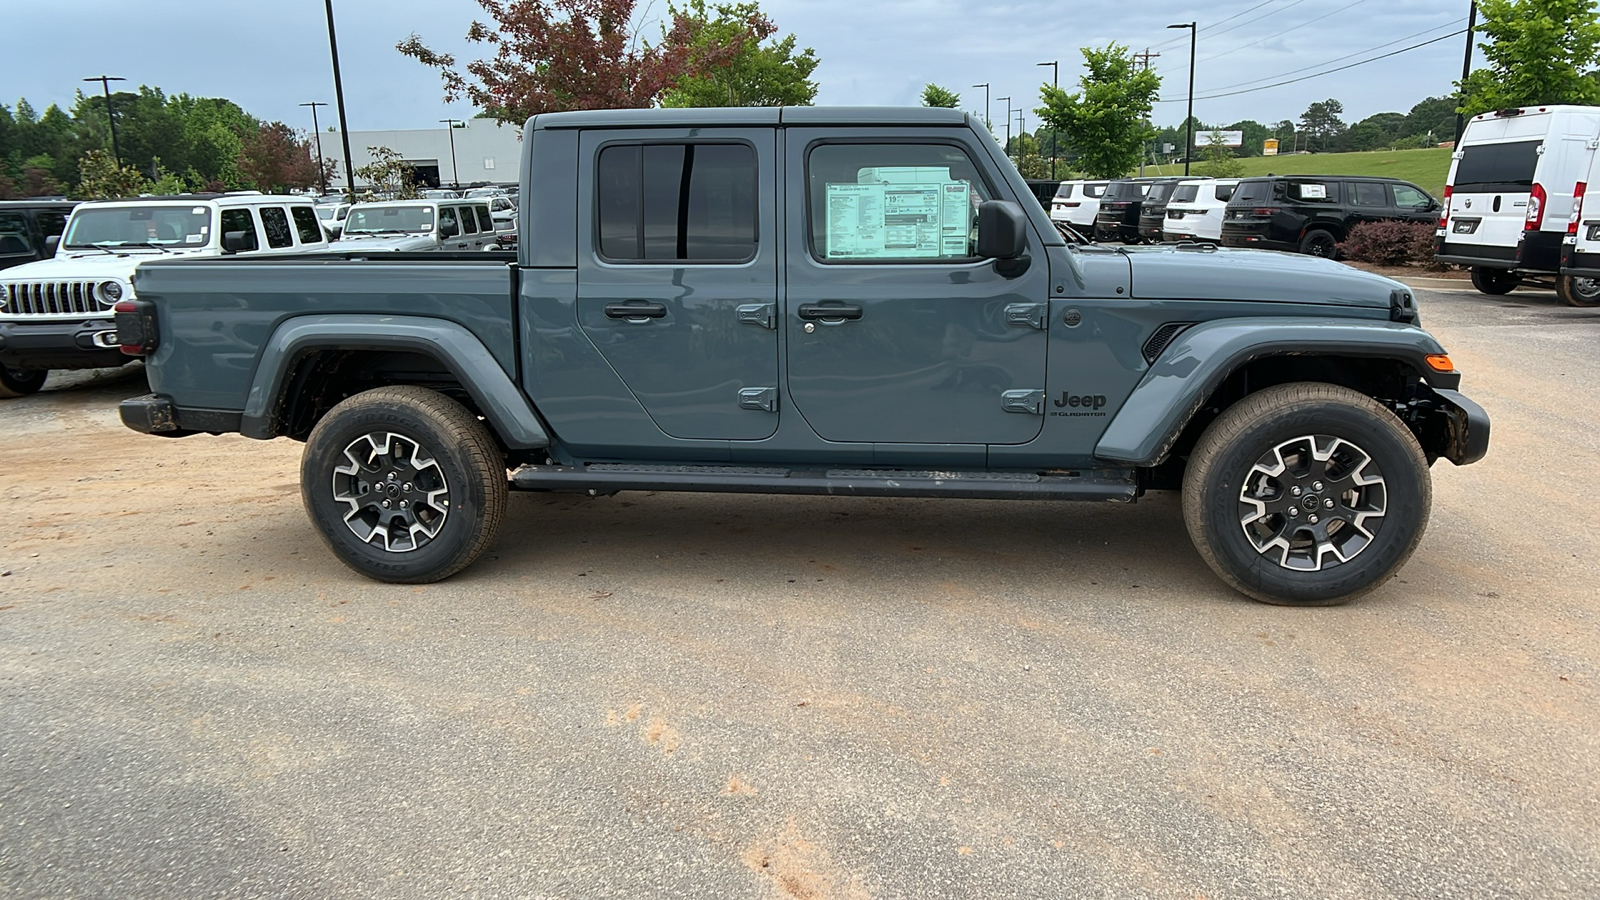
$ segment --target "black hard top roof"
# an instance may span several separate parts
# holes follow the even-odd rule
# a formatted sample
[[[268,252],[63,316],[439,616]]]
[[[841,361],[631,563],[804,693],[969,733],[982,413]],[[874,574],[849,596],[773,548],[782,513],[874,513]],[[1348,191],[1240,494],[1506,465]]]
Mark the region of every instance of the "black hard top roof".
[[[61,197],[39,197],[8,200],[0,200],[0,208],[11,207],[41,207],[74,206],[83,201],[69,199]]]
[[[1256,182],[1284,180],[1337,181],[1357,180],[1373,182],[1388,182],[1416,186],[1407,180],[1388,176],[1366,175],[1331,175],[1309,174],[1290,174],[1270,175],[1240,178],[1241,183],[1248,181]]]
[[[827,107],[793,106],[781,107],[636,109],[588,110],[540,114],[529,119],[526,129],[650,127],[740,126],[759,127],[822,125],[863,125],[960,126],[968,123],[969,115],[959,110],[942,108],[849,106]]]

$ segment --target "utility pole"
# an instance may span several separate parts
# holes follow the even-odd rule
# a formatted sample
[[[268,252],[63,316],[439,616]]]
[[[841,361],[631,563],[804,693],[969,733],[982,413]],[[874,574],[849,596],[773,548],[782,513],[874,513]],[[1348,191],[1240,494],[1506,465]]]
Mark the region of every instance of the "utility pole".
[[[354,190],[353,162],[349,139],[349,132],[345,108],[337,49],[332,0],[325,0],[331,58],[343,150],[347,184],[346,187],[347,199],[353,202],[355,197]]]
[[[1056,129],[1052,126],[1051,144],[1050,148],[1051,180],[1056,179]],[[1037,63],[1038,66],[1051,66],[1053,71],[1052,86],[1059,89],[1059,61]]]
[[[450,140],[452,168],[452,187],[459,190],[459,180],[453,136],[453,132],[457,124],[465,126],[465,122],[450,118],[438,121],[447,124]]]
[[[992,129],[991,122],[990,87],[989,83],[971,85],[975,88],[982,87],[985,91],[985,117],[984,122],[986,129]]]
[[[1194,84],[1195,52],[1197,41],[1197,22],[1183,24],[1169,25],[1168,29],[1188,29],[1191,33],[1191,43],[1190,66],[1188,88],[1188,109],[1186,119],[1186,144],[1184,150],[1184,175],[1190,175],[1190,159],[1192,155],[1192,147]]]
[[[1469,20],[1466,36],[1461,84],[1462,89],[1458,99],[1458,109],[1465,98],[1466,81],[1470,75],[1476,17],[1476,0],[1471,0],[1469,8]],[[1456,120],[1455,143],[1459,145],[1465,126],[1465,116],[1458,111]]]
[[[1005,155],[1010,156],[1011,130],[1010,129],[1012,116],[1010,102],[1011,98],[1008,96],[1003,98],[997,98],[1006,101],[1006,109],[1005,130],[1006,136],[1005,143],[1003,147]]]
[[[297,105],[304,107],[310,107],[313,115],[313,133],[315,137],[315,145],[317,158],[319,181],[319,195],[327,193],[326,171],[323,159],[320,141],[320,128],[317,116],[317,108],[329,105],[325,103],[313,101]]]
[[[1151,59],[1160,57],[1161,53],[1151,53],[1148,46],[1143,53],[1131,54],[1131,58],[1140,63],[1143,71],[1148,71]],[[1155,149],[1153,140],[1150,152],[1141,153],[1140,172],[1140,177],[1144,176],[1146,159],[1153,155]],[[1147,116],[1147,126],[1149,121]]]
[[[114,114],[111,95],[109,89],[109,81],[125,81],[125,78],[102,75],[82,79],[86,82],[98,81],[102,83],[110,130],[113,153],[117,166],[121,166],[120,152],[116,132]]]

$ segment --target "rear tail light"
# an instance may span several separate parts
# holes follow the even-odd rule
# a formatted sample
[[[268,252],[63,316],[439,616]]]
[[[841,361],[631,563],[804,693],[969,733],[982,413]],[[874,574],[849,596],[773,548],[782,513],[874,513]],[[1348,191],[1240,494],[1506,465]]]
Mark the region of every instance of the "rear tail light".
[[[1578,233],[1582,208],[1586,190],[1586,182],[1576,182],[1574,190],[1574,203],[1567,227],[1567,234],[1574,236]]]
[[[1251,210],[1252,215],[1269,217],[1275,214],[1275,210],[1271,208],[1256,208]]]
[[[1437,227],[1442,230],[1447,229],[1450,211],[1450,200],[1452,196],[1453,190],[1452,186],[1447,185],[1444,189],[1441,212]]]
[[[1541,184],[1534,183],[1528,202],[1525,220],[1525,230],[1530,231],[1540,230],[1542,223],[1547,196],[1546,192]]]
[[[154,351],[159,341],[154,305],[148,301],[124,299],[113,306],[116,340],[123,354],[131,356],[147,356]]]

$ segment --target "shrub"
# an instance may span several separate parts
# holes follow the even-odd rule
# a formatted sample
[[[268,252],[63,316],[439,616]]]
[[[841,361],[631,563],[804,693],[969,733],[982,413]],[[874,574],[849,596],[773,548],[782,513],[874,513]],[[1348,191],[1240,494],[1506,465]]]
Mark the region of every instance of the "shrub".
[[[1361,223],[1351,229],[1345,241],[1338,245],[1344,257],[1353,261],[1384,265],[1433,264],[1435,248],[1435,225],[1425,222],[1380,221]]]

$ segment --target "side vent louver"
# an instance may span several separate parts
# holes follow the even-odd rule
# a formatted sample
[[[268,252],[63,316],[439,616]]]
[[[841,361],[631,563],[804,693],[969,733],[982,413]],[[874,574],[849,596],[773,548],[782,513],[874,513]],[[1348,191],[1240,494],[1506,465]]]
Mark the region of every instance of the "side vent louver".
[[[1165,323],[1157,328],[1143,345],[1142,354],[1147,362],[1152,364],[1179,334],[1195,323]]]

